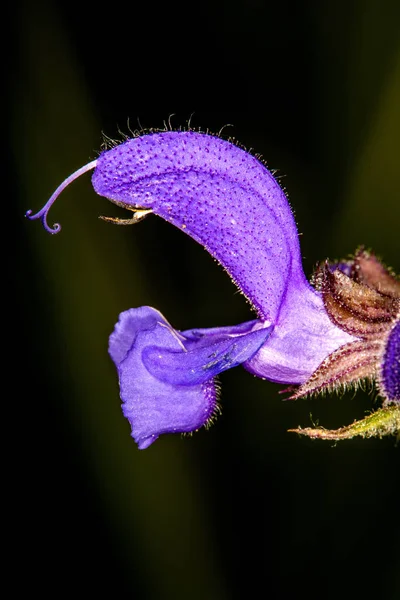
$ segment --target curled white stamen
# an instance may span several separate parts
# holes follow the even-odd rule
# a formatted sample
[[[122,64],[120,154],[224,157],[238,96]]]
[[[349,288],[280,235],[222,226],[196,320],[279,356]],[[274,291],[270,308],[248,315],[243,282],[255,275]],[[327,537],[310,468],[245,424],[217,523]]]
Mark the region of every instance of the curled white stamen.
[[[47,222],[47,215],[52,205],[64,189],[72,182],[83,174],[95,168],[97,164],[97,160],[94,160],[79,169],[72,174],[61,183],[41,210],[35,214],[32,214],[32,210],[28,210],[25,215],[29,220],[41,219],[43,226],[49,233],[54,234],[58,233],[61,229],[61,225],[57,222],[51,228]]]

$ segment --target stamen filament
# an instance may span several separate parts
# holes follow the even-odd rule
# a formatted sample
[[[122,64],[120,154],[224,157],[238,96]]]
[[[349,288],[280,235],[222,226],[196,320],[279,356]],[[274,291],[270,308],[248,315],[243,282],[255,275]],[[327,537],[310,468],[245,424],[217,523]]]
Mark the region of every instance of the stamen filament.
[[[122,218],[104,216],[100,215],[99,218],[102,220],[113,223],[119,225],[130,225],[135,224],[142,220],[154,211],[151,209],[134,209],[132,217],[129,219],[120,219]]]

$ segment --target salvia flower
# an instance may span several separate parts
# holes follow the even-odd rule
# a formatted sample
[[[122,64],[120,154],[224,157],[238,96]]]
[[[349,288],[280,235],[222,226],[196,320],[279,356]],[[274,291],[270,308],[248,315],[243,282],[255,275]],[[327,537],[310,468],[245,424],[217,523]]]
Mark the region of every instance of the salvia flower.
[[[138,136],[105,151],[62,183],[41,211],[34,215],[26,213],[30,219],[40,218],[48,232],[56,233],[61,227],[47,225],[47,214],[51,205],[65,187],[84,172],[94,170],[92,181],[95,192],[134,213],[129,220],[105,218],[118,223],[134,223],[153,212],[195,239],[221,264],[254,308],[257,318],[239,325],[208,329],[175,330],[155,308],[144,307],[123,311],[110,337],[109,352],[118,372],[123,410],[131,425],[132,434],[140,449],[146,448],[163,433],[190,432],[210,422],[217,410],[218,385],[216,379],[221,372],[241,364],[254,375],[276,382],[299,386],[293,398],[365,379],[376,380],[386,402],[400,405],[399,351],[399,282],[373,256],[361,251],[352,261],[320,268],[312,286],[306,279],[302,266],[297,229],[287,198],[276,180],[262,162],[236,145],[219,137],[192,131],[165,131]]]

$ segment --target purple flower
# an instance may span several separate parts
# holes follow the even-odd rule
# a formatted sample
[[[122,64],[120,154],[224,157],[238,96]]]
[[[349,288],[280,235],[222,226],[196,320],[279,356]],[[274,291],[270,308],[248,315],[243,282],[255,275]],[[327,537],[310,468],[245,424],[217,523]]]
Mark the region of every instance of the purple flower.
[[[51,230],[46,221],[48,210],[61,191],[82,173],[94,169],[92,184],[97,193],[133,212],[133,217],[126,221],[107,219],[119,223],[136,222],[152,212],[179,228],[201,244],[222,265],[253,307],[257,318],[244,324],[211,329],[175,330],[158,311],[147,306],[123,312],[110,338],[109,351],[118,371],[124,415],[130,420],[133,436],[140,448],[146,448],[163,433],[193,431],[208,423],[217,409],[217,375],[240,364],[253,374],[276,382],[300,386],[296,397],[349,381],[345,359],[336,361],[334,375],[322,367],[333,356],[346,356],[346,348],[354,348],[352,359],[356,364],[365,346],[365,333],[361,326],[353,328],[346,326],[346,318],[336,318],[327,306],[327,297],[339,294],[336,284],[328,284],[329,278],[350,278],[350,266],[345,262],[324,272],[323,283],[314,287],[306,280],[302,267],[297,228],[285,194],[269,171],[259,160],[235,145],[218,137],[189,131],[153,133],[132,139],[102,153],[99,157],[69,177],[56,191],[42,210],[29,218],[41,218],[47,230],[55,234],[60,228],[58,224]],[[367,311],[360,318],[384,319],[390,340],[386,350],[378,349],[373,356],[387,357],[386,365],[381,370],[394,394],[389,400],[399,400],[399,342],[398,325],[392,330],[394,322],[398,322],[398,283],[391,283],[396,292],[389,302],[382,301],[382,315]],[[360,375],[368,378],[371,374],[366,368]],[[372,304],[380,293],[377,289]],[[317,372],[318,384],[313,386]]]

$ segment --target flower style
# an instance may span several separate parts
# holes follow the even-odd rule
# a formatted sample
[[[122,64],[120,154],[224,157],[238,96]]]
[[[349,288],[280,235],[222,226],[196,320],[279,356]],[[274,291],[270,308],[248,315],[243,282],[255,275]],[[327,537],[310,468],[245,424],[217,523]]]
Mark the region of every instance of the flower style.
[[[49,227],[46,220],[50,206],[65,187],[84,172],[94,169],[92,184],[98,194],[133,212],[131,220],[106,219],[120,224],[135,223],[153,212],[198,241],[222,265],[255,310],[257,318],[240,325],[208,329],[175,330],[155,308],[143,307],[124,311],[110,337],[109,352],[118,372],[123,410],[131,425],[132,434],[140,449],[146,448],[163,433],[190,432],[210,422],[217,409],[218,385],[215,378],[222,372],[241,364],[254,375],[276,382],[299,386],[294,398],[365,378],[377,379],[380,391],[387,402],[400,402],[400,383],[399,282],[373,257],[362,251],[350,262],[320,268],[312,286],[306,279],[302,266],[297,229],[287,198],[278,183],[262,162],[234,144],[219,137],[190,131],[163,131],[132,138],[106,151],[64,181],[40,212],[26,215],[31,219],[40,218],[48,231],[55,234],[61,226]]]

